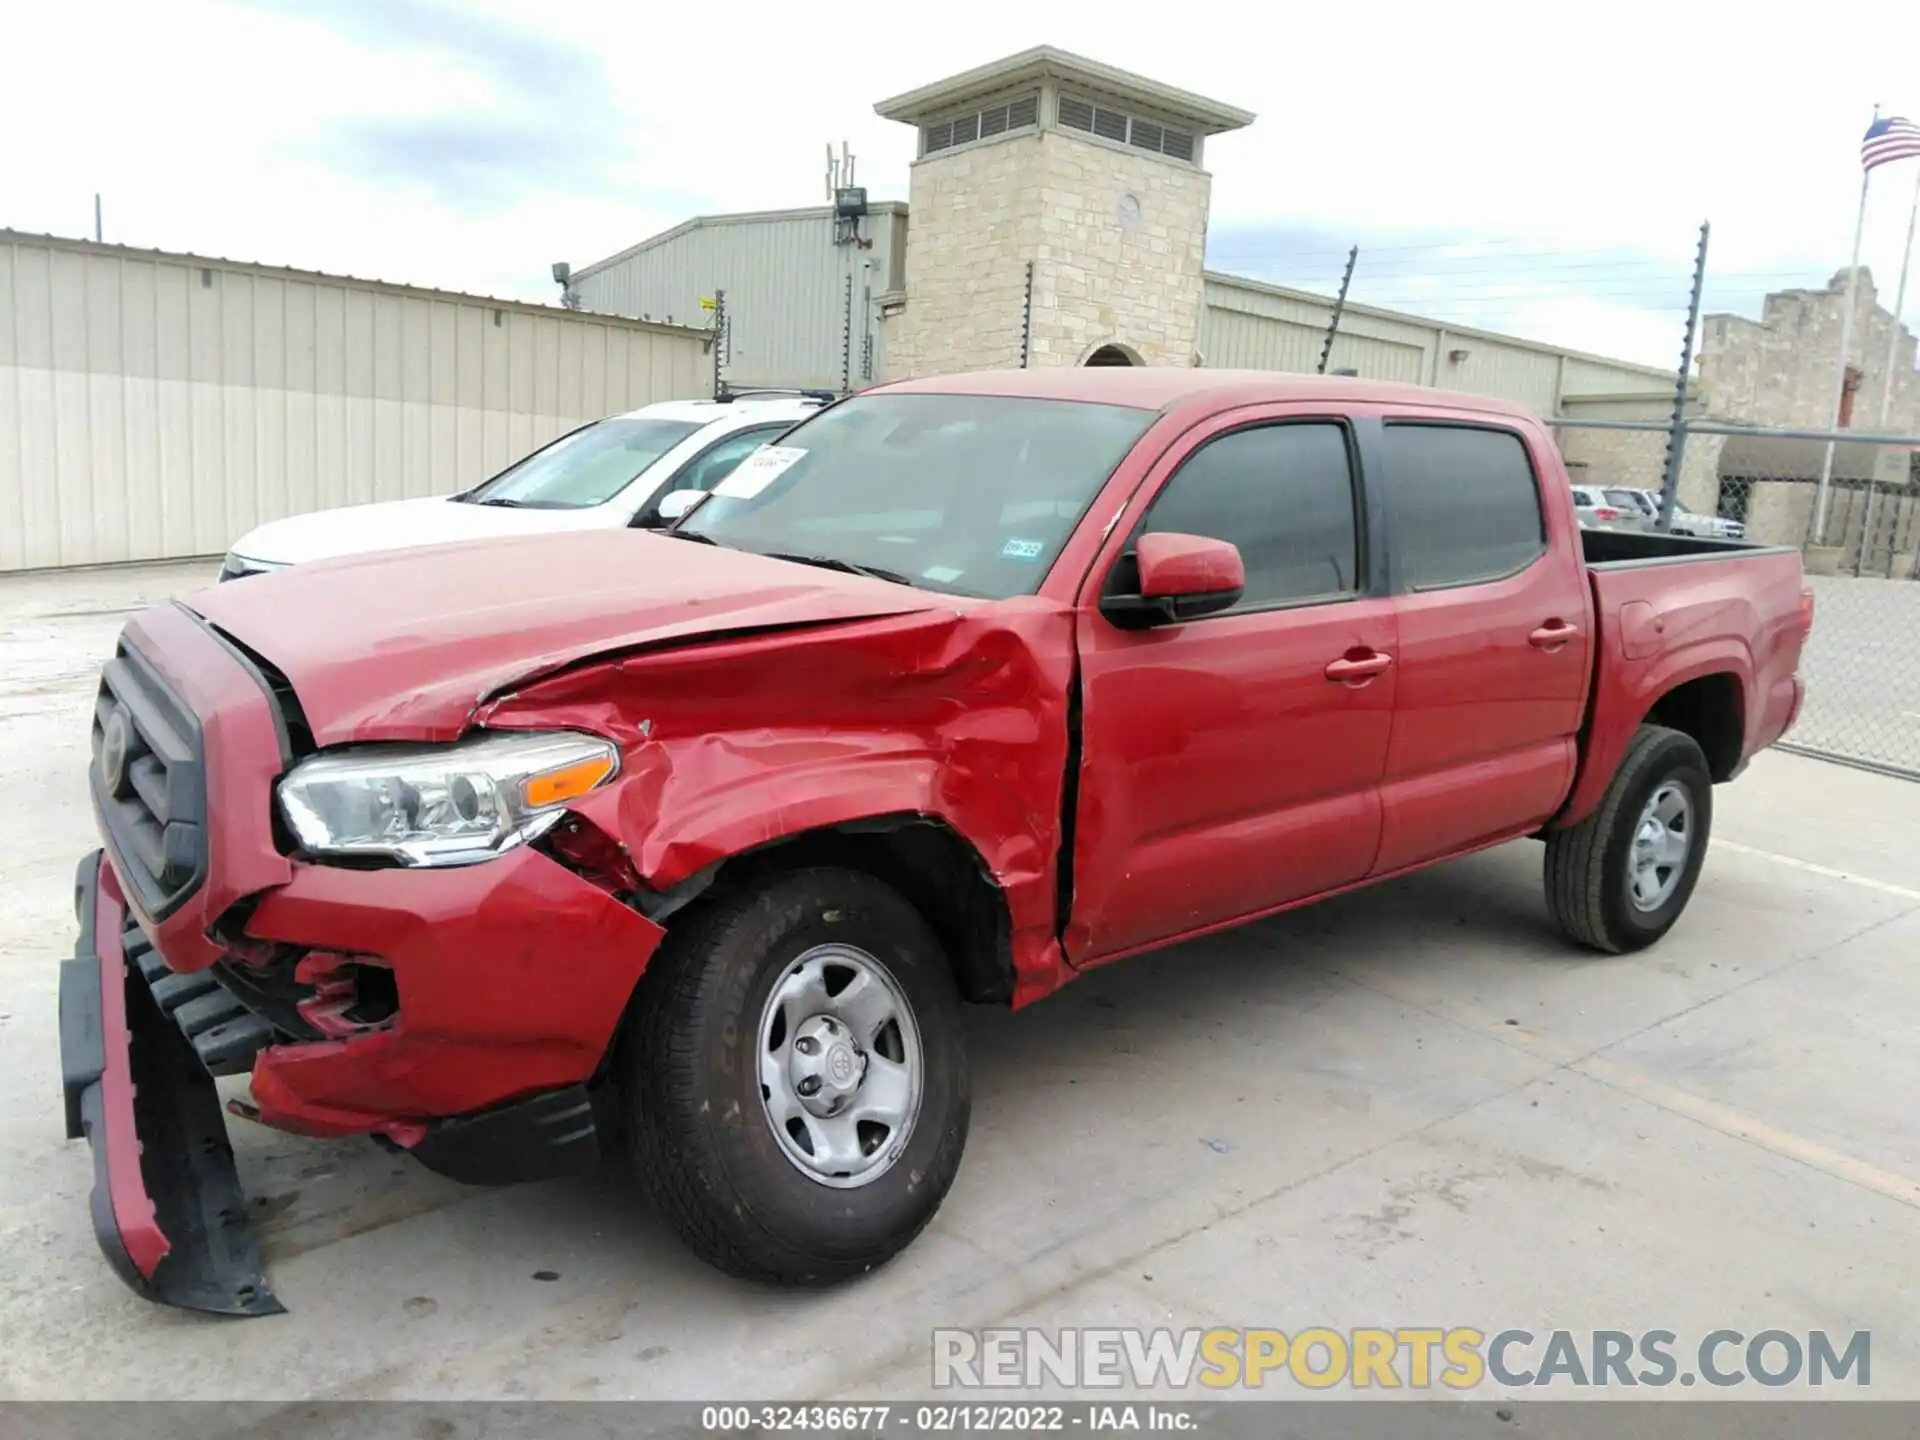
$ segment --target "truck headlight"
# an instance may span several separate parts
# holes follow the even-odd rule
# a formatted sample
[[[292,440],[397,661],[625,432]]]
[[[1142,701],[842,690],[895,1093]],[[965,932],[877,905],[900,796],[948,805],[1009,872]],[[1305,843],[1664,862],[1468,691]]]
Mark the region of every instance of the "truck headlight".
[[[277,786],[279,812],[304,852],[314,856],[384,858],[412,866],[449,866],[480,862],[540,836],[560,818],[569,802],[609,781],[619,771],[618,749],[603,738],[571,732],[527,733],[492,732],[449,745],[368,746],[314,756],[295,767]]]

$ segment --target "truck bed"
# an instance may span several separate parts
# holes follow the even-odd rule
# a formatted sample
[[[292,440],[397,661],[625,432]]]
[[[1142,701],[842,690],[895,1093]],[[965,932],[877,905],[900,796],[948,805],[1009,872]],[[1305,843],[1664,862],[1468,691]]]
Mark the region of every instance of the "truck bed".
[[[1653,531],[1624,531],[1584,529],[1580,532],[1583,552],[1588,568],[1607,567],[1612,568],[1656,562],[1748,555],[1765,550],[1780,549],[1742,540],[1729,540],[1675,535]]]
[[[1708,756],[1716,780],[1729,778],[1749,757],[1782,736],[1796,715],[1803,692],[1794,673],[1811,614],[1799,554],[1792,548],[1654,533],[1587,530],[1581,536],[1595,608],[1596,662],[1578,776],[1559,824],[1575,823],[1594,809],[1637,726],[1649,717],[1654,703],[1687,703],[1663,698],[1680,686],[1720,687],[1739,723]]]

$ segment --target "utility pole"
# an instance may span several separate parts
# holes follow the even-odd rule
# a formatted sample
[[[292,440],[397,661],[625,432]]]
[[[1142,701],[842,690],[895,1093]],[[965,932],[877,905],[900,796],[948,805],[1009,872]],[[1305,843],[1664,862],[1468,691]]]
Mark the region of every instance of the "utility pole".
[[[94,196],[94,219],[95,239],[97,243],[103,243],[103,224],[102,195],[97,191]]]
[[[844,395],[851,393],[851,379],[853,344],[853,280],[850,272],[844,279],[843,332],[840,393]]]
[[[1343,314],[1344,306],[1357,259],[1358,249],[1357,245],[1350,250],[1319,360],[1316,373],[1324,376],[1327,372],[1332,347]]]
[[[1034,262],[1030,260],[1026,263],[1022,321],[1020,368],[1029,368],[1031,359],[1032,317],[1034,273]]]
[[[1693,354],[1701,304],[1710,231],[1710,222],[1703,221],[1700,228],[1693,274],[1689,309],[1681,359],[1676,378],[1674,401],[1661,493],[1660,507],[1656,525],[1663,532],[1670,529],[1687,433],[1685,409]]]

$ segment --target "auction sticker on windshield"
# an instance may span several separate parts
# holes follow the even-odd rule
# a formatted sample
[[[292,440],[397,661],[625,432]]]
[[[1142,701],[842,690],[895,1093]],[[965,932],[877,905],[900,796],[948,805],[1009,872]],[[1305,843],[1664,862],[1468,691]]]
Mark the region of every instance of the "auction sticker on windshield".
[[[713,492],[718,497],[748,499],[755,497],[775,479],[807,454],[806,450],[798,447],[769,445],[754,452],[741,461]]]

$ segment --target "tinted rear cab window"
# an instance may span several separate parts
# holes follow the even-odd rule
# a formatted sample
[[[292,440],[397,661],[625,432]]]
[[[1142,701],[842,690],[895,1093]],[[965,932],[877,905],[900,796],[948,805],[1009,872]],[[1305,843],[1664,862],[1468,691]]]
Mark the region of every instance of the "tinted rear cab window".
[[[1386,431],[1387,464],[1384,488],[1391,543],[1401,586],[1417,590],[1486,582],[1517,573],[1545,552],[1545,528],[1535,476],[1524,441],[1515,432],[1489,428],[1419,424],[1388,424]]]

